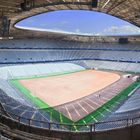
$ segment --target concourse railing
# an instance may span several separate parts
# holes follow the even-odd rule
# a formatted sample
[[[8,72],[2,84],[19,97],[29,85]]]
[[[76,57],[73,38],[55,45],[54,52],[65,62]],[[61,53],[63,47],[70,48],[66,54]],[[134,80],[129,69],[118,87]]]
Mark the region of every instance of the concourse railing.
[[[110,130],[124,128],[138,124],[140,124],[140,117],[136,117],[129,119],[128,118],[124,119],[117,120],[111,121],[102,122],[98,122],[90,124],[68,124],[52,122],[43,121],[32,119],[27,118],[19,116],[10,112],[7,112],[8,116],[2,114],[2,112],[4,111],[0,110],[0,122],[3,123],[2,120],[5,118],[15,122],[19,124],[23,124],[29,127],[36,127],[42,129],[46,129],[50,131],[53,130],[59,131],[74,132],[96,132]],[[12,117],[9,117],[10,116]]]

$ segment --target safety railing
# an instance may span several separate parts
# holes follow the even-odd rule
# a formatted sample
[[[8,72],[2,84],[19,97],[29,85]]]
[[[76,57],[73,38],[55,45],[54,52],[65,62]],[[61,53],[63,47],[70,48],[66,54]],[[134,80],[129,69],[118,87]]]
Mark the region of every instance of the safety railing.
[[[89,124],[68,124],[52,122],[43,121],[32,119],[27,118],[19,116],[10,112],[6,112],[13,117],[10,118],[2,114],[2,111],[0,111],[0,118],[5,117],[12,120],[17,122],[17,123],[26,125],[30,127],[35,127],[50,130],[48,131],[54,130],[58,131],[75,132],[95,132],[109,130],[118,129],[128,127],[136,124],[140,124],[140,117],[137,117],[129,119],[126,118],[126,119],[117,120],[104,122],[100,122]],[[0,120],[1,122],[1,118]]]

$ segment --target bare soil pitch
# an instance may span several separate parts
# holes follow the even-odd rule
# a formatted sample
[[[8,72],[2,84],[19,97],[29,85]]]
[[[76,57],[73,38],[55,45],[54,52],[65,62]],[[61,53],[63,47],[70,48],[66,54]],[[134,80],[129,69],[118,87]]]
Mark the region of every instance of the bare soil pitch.
[[[19,80],[20,83],[30,91],[32,95],[37,97],[39,98],[47,104],[52,107],[67,103],[81,98],[87,96],[104,88],[115,82],[120,79],[120,75],[113,73],[100,71],[92,70],[88,70],[86,71],[85,71],[69,74],[57,76],[42,78],[31,79],[23,80]]]

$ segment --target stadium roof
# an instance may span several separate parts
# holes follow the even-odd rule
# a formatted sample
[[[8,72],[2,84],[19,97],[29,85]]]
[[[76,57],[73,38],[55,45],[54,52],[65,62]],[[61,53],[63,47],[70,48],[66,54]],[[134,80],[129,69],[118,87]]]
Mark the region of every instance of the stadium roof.
[[[20,33],[16,31],[19,29],[14,28],[14,24],[19,21],[25,18],[38,14],[45,12],[53,11],[58,10],[76,9],[79,10],[92,10],[109,14],[119,18],[127,21],[139,27],[140,27],[140,0],[0,0],[0,15],[1,13],[0,22],[1,36],[10,35],[8,34]]]

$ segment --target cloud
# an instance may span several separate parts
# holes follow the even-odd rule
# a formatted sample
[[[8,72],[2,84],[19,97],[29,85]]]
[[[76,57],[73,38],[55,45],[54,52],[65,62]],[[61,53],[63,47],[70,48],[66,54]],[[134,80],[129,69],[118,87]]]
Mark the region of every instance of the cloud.
[[[118,35],[123,35],[136,34],[140,34],[140,28],[134,26],[128,25],[124,25],[120,27],[116,26],[112,26],[105,29],[104,29],[102,33],[99,34],[106,35],[110,35],[108,34],[115,35],[113,34]]]
[[[74,32],[66,31],[62,29],[58,28],[47,29],[42,27],[38,28],[34,27],[20,26],[16,25],[14,26],[20,29],[30,30],[39,31],[58,33],[72,34],[75,35],[84,35],[93,36],[93,35],[97,36],[118,35],[140,35],[140,28],[134,26],[128,25],[124,25],[120,27],[116,26],[112,26],[107,28],[100,32],[89,33],[85,33],[81,32],[82,31],[78,28],[75,29]]]
[[[76,33],[80,33],[80,29],[78,27],[75,31]]]
[[[67,31],[57,28],[49,29],[39,28],[33,27],[21,26],[15,25],[15,27],[20,29],[27,30],[38,31],[47,32],[60,33],[70,34],[77,35],[89,35],[89,36],[94,34],[87,33],[83,33],[79,31],[81,30],[77,29],[76,28],[77,32],[71,32]]]
[[[21,29],[26,30],[39,31],[45,32],[49,32],[62,33],[73,34],[73,32],[70,32],[59,29],[58,28],[50,29],[39,28],[33,27],[21,26],[15,25],[15,27]]]

